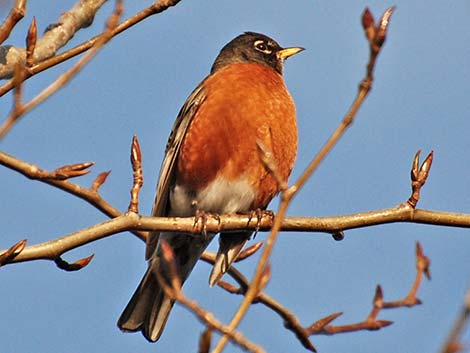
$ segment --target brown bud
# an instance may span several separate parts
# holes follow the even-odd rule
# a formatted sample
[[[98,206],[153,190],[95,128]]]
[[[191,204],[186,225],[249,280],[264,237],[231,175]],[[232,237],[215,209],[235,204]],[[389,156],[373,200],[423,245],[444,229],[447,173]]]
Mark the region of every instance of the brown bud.
[[[95,179],[92,184],[91,189],[96,192],[104,183],[111,172],[112,171],[106,171],[101,173],[95,178]]]
[[[253,245],[245,249],[241,252],[240,253],[236,259],[235,262],[238,262],[243,260],[251,256],[257,252],[263,245],[263,243],[262,242],[258,242]]]
[[[71,272],[80,270],[85,267],[90,263],[94,256],[94,254],[93,254],[89,256],[78,260],[72,263],[69,263],[61,258],[60,256],[54,260],[54,261],[58,268],[59,268],[65,271]]]
[[[26,39],[26,67],[29,67],[33,66],[34,62],[34,51],[36,46],[37,36],[37,29],[36,20],[34,16],[33,17],[32,22],[31,22]]]

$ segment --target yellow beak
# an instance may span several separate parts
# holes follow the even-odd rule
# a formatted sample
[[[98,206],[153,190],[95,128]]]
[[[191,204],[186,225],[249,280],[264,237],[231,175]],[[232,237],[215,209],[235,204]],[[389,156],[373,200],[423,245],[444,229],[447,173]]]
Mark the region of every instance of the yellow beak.
[[[283,61],[288,58],[304,50],[304,48],[300,47],[291,47],[289,48],[285,48],[277,52],[276,54],[278,58],[279,59]]]

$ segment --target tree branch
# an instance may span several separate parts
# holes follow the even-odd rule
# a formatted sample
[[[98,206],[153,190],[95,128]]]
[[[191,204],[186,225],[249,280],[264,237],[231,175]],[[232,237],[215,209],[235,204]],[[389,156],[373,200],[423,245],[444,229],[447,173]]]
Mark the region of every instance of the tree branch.
[[[194,217],[181,218],[173,217],[156,217],[142,216],[131,213],[124,213],[112,219],[40,244],[25,247],[23,251],[14,258],[10,263],[30,261],[41,259],[53,259],[66,252],[94,241],[125,231],[130,231],[140,236],[143,241],[147,231],[171,231],[181,233],[201,234],[202,230],[200,226],[195,226]],[[287,217],[280,223],[280,230],[296,232],[313,232],[330,233],[338,228],[338,223],[348,229],[370,226],[395,222],[405,222],[470,228],[470,214],[449,213],[417,209],[403,213],[391,213],[381,221],[380,218],[384,216],[382,211],[373,211],[365,213],[331,217]],[[256,222],[243,215],[220,215],[220,221],[208,220],[206,227],[207,232],[214,232],[242,230],[256,230],[258,226]],[[269,230],[275,221],[268,219],[262,219],[260,230]],[[370,218],[361,220],[364,214],[369,214]],[[2,249],[0,255],[8,250]]]
[[[304,347],[310,351],[315,352],[315,348],[309,339],[310,335],[329,335],[366,330],[377,330],[392,324],[391,321],[376,319],[381,309],[387,309],[403,307],[410,307],[422,303],[416,296],[418,290],[421,283],[421,279],[423,274],[429,273],[429,259],[423,254],[421,246],[417,242],[416,249],[416,264],[417,270],[415,280],[407,296],[401,300],[388,302],[383,301],[382,289],[378,285],[374,298],[372,311],[364,321],[358,323],[341,325],[331,325],[330,323],[337,318],[342,315],[342,312],[332,314],[319,320],[307,327],[303,327],[296,316],[289,310],[277,301],[262,291],[253,300],[252,304],[261,303],[275,312],[284,320],[284,326],[294,333]],[[220,287],[233,294],[246,295],[250,282],[236,269],[232,266],[227,273],[241,286],[237,287],[222,281],[219,284]],[[200,258],[209,264],[213,264],[215,260],[215,254],[210,253],[206,253]]]
[[[4,42],[9,36],[11,32],[16,25],[24,16],[26,12],[26,0],[16,0],[15,3],[7,17],[0,27],[0,44]]]
[[[108,216],[115,219],[66,235],[58,239],[27,247],[22,251],[9,259],[8,263],[41,259],[55,259],[70,250],[110,235],[129,230],[145,241],[147,231],[169,231],[198,234],[210,232],[234,231],[238,230],[267,231],[277,225],[279,231],[325,232],[333,235],[334,239],[338,240],[334,235],[346,230],[396,222],[404,222],[470,228],[470,214],[455,213],[417,209],[413,207],[409,200],[391,208],[333,217],[274,217],[268,213],[263,217],[254,217],[250,215],[222,215],[216,219],[208,218],[205,223],[196,222],[194,217],[181,218],[171,217],[148,217],[137,215],[133,207],[128,210],[135,215],[123,214],[104,200],[100,195],[98,189],[104,183],[109,172],[99,174],[90,188],[85,188],[66,179],[79,176],[89,173],[90,162],[67,165],[50,172],[43,170],[36,166],[20,160],[0,151],[0,164],[18,172],[31,179],[38,180],[61,189],[86,201]],[[429,172],[431,157],[431,153],[417,170],[419,161],[415,155],[412,169],[422,176],[417,179],[412,176],[412,184],[419,180],[420,187],[412,187],[412,196],[419,198],[420,188],[425,182]],[[138,205],[137,194],[141,184],[141,168],[138,151],[134,141],[132,152],[135,170],[134,181],[131,194],[134,207]],[[0,252],[3,255],[12,249],[7,249]],[[253,253],[247,249],[246,257]],[[426,173],[419,172],[426,169]]]
[[[70,169],[77,171],[78,166],[85,166],[90,167],[94,163],[82,163],[61,167],[52,172],[46,171],[33,164],[28,163],[0,151],[0,164],[8,168],[16,171],[28,178],[33,180],[37,180],[55,187],[78,197],[92,205],[110,218],[114,218],[120,216],[121,212],[103,199],[99,193],[98,188],[103,184],[110,172],[105,172],[98,175],[90,188],[86,188],[67,180],[70,176]],[[142,239],[145,239],[145,234],[135,232],[135,235]],[[64,175],[64,169],[68,171]],[[83,175],[84,169],[81,169]]]
[[[41,72],[70,59],[88,50],[94,46],[99,39],[99,35],[86,41],[81,44],[62,53],[45,60],[30,68],[25,78],[25,80]],[[169,8],[178,4],[181,0],[158,0],[151,5],[123,22],[113,30],[111,36],[113,37],[153,15],[163,12]],[[12,79],[0,87],[0,97],[14,88],[14,80]]]
[[[464,352],[464,347],[461,342],[460,337],[463,333],[468,322],[470,317],[470,290],[467,290],[462,307],[447,338],[440,351],[442,353],[451,353]]]
[[[80,0],[68,11],[63,13],[55,24],[49,25],[41,38],[37,42],[34,57],[34,62],[37,63],[51,57],[62,47],[67,44],[72,37],[81,29],[89,26],[92,24],[95,14],[107,0]],[[4,58],[5,64],[0,64],[0,79],[10,78],[13,75],[15,66],[19,63],[24,66],[26,60],[26,49],[13,46],[4,47]]]
[[[84,56],[79,60],[68,70],[47,87],[29,102],[25,104],[15,102],[15,103],[12,113],[0,127],[0,139],[8,132],[20,117],[41,103],[61,88],[75,76],[97,53],[112,37],[112,32],[114,28],[116,28],[123,10],[122,5],[122,0],[116,0],[116,4],[115,9],[107,21],[106,29],[99,37],[92,49]],[[23,81],[23,74],[22,77],[16,79],[20,81],[20,86]],[[35,54],[38,49],[39,43],[38,43],[34,52]],[[21,65],[17,63],[16,65]]]
[[[255,353],[265,353],[264,349],[245,338],[239,331],[233,330],[221,322],[210,312],[204,309],[195,301],[191,300],[185,296],[182,290],[179,276],[177,274],[177,266],[171,246],[164,240],[162,242],[162,247],[163,259],[169,272],[170,283],[164,279],[162,274],[157,270],[155,273],[159,283],[162,287],[167,295],[191,311],[202,322],[211,330],[216,330],[223,334],[228,336],[232,342],[240,346],[245,350]]]

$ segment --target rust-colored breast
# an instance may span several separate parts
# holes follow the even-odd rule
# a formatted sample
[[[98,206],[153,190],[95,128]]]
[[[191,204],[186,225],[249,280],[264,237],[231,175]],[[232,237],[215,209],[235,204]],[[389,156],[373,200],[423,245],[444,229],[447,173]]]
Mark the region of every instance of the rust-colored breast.
[[[257,150],[257,140],[261,142],[272,151],[281,177],[287,181],[295,160],[297,148],[297,130],[294,104],[281,76],[271,68],[256,64],[233,64],[217,71],[204,82],[206,97],[190,124],[179,153],[176,174],[176,183],[190,189],[196,193],[204,188],[215,178],[222,177],[230,181],[246,179],[256,191],[256,198],[251,208],[265,207],[274,195],[279,191],[277,183],[260,160]]]

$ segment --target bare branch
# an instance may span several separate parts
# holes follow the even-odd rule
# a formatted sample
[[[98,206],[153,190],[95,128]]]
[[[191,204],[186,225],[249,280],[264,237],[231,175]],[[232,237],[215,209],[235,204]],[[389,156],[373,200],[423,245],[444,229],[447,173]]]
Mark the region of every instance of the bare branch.
[[[287,231],[319,232],[332,233],[337,231],[397,222],[405,222],[457,227],[470,228],[470,214],[453,213],[418,209],[414,209],[406,202],[395,207],[354,214],[331,217],[288,217],[283,219],[279,226],[280,230]],[[120,216],[121,212],[105,201],[100,195],[96,187],[86,188],[63,178],[69,176],[64,174],[64,166],[53,172],[45,171],[36,166],[20,160],[0,151],[0,164],[18,172],[31,179],[35,179],[61,189],[86,201],[111,218]],[[153,230],[182,232],[187,233],[199,233],[203,230],[193,226],[196,222],[194,217],[180,218],[141,217],[139,224],[124,230],[130,230],[141,239],[145,239],[147,231]],[[208,218],[204,226],[208,232],[214,232],[242,230],[254,230],[259,229],[265,231],[271,230],[276,219],[265,217],[259,220],[255,220],[249,215],[223,215],[216,219]],[[107,235],[95,231],[92,241]],[[68,166],[73,170],[78,166],[86,167],[87,163]],[[97,178],[100,185],[105,177],[102,172]],[[49,249],[50,244],[45,243],[41,245]],[[37,258],[44,258],[44,253]],[[248,254],[252,249],[246,249]],[[61,255],[61,250],[55,252]],[[73,249],[72,245],[67,250]],[[77,232],[77,238],[81,232]]]
[[[86,41],[79,45],[58,55],[52,57],[39,63],[31,68],[28,72],[28,75],[24,78],[26,79],[41,72],[70,59],[88,50],[94,46],[99,39],[100,36],[96,36],[91,39]],[[111,32],[113,37],[153,15],[163,12],[169,8],[178,4],[181,0],[160,0],[155,2],[150,6],[136,14],[119,25]],[[13,80],[11,80],[0,87],[0,97],[2,96],[13,88]]]
[[[33,61],[37,63],[54,56],[57,51],[69,42],[76,32],[92,24],[94,17],[96,13],[107,0],[79,0],[70,10],[63,13],[55,24],[50,25],[38,41],[34,52]],[[0,64],[0,79],[8,78],[12,76],[15,65],[19,63],[24,66],[26,62],[26,49],[12,46],[5,50],[4,60],[5,64]]]
[[[13,105],[11,116],[8,122],[5,123],[6,129],[10,129],[13,124],[15,123],[18,118],[23,107],[23,82],[25,75],[25,71],[21,64],[17,64],[15,68],[15,72],[13,80],[14,80]],[[2,129],[0,126],[0,139],[2,136]]]
[[[261,292],[267,285],[271,277],[272,271],[271,265],[268,263],[264,269],[263,273],[262,274],[259,286],[259,291]]]
[[[291,187],[295,192],[302,187],[337,142],[343,135],[348,127],[352,124],[353,120],[372,87],[373,77],[373,73],[375,66],[377,56],[385,39],[385,36],[380,44],[377,41],[376,35],[373,36],[372,41],[366,31],[366,37],[369,41],[370,53],[369,61],[367,65],[366,75],[359,85],[358,92],[349,110],[344,117],[341,123],[329,138],[327,142],[318,153],[295,184]],[[372,16],[367,8],[362,18],[367,17],[366,13]],[[389,8],[385,13],[393,13],[393,8]],[[382,35],[385,35],[386,31],[381,31]],[[369,21],[365,21],[367,26],[368,22]],[[373,17],[372,19],[372,26],[373,24]]]
[[[309,339],[310,335],[330,335],[363,330],[377,330],[383,328],[392,324],[392,321],[384,320],[377,320],[377,316],[382,309],[398,308],[406,306],[408,307],[420,304],[420,300],[416,298],[416,294],[419,288],[422,274],[427,272],[429,267],[429,260],[423,253],[421,246],[417,243],[416,259],[417,267],[417,273],[415,281],[409,293],[404,299],[397,301],[385,302],[383,299],[383,292],[380,285],[377,286],[373,301],[373,307],[370,313],[365,320],[357,323],[341,325],[330,325],[333,321],[343,314],[340,312],[334,313],[315,322],[309,326],[303,327],[295,315],[281,304],[261,291],[256,296],[252,303],[261,303],[274,311],[283,318],[285,327],[293,332],[305,348],[315,353],[315,349]],[[232,266],[229,271],[229,275],[236,280],[240,287],[235,286],[223,281],[219,283],[220,287],[233,294],[237,294],[246,295],[249,284],[248,280],[237,270]],[[200,258],[205,262],[213,264],[215,260],[215,254],[206,253]]]
[[[244,349],[256,353],[263,353],[265,352],[261,347],[256,345],[247,339],[238,331],[230,329],[216,318],[212,313],[200,307],[196,301],[191,300],[185,296],[181,288],[181,283],[178,275],[177,274],[177,266],[173,252],[171,248],[165,240],[162,241],[162,248],[163,258],[169,271],[170,284],[164,279],[162,274],[158,271],[156,273],[159,283],[162,287],[167,295],[188,309],[197,316],[200,321],[206,325],[209,330],[216,330],[221,333],[228,336],[232,342],[238,345]]]
[[[197,302],[189,299],[180,291],[175,298],[175,300],[188,309],[195,315],[197,316],[199,320],[209,327],[210,329],[215,330],[229,337],[232,342],[238,345],[244,349],[250,352],[257,353],[264,353],[265,351],[262,347],[255,344],[250,341],[243,336],[239,331],[230,329],[227,325],[225,325],[216,318],[214,316],[211,312],[206,310],[199,306]]]
[[[324,327],[322,331],[317,334],[331,335],[336,334],[353,332],[366,330],[370,331],[374,331],[388,326],[392,324],[392,321],[384,320],[374,320],[368,321],[367,320],[357,323],[337,326],[331,325]]]
[[[218,214],[212,213],[197,209],[195,215],[192,230],[193,233],[198,234],[202,234],[203,236],[207,236],[207,223],[210,221],[215,220],[218,224],[220,221],[220,217]]]
[[[467,322],[468,323],[470,316],[470,290],[467,290],[466,295],[465,293],[464,303],[446,340],[443,346],[440,351],[442,353],[454,353],[458,352],[463,351],[463,346],[460,340],[460,336],[462,335]]]
[[[2,165],[18,172],[30,179],[37,180],[58,188],[82,199],[91,204],[110,218],[118,217],[122,213],[111,205],[102,198],[97,189],[83,187],[68,180],[57,178],[56,172],[49,172],[43,170],[37,166],[20,160],[0,151],[0,165]],[[141,232],[132,232],[141,239],[145,239],[146,235]]]
[[[140,217],[134,213],[127,213],[107,221],[97,224],[46,242],[30,246],[26,246],[21,252],[17,253],[14,257],[6,255],[6,251],[0,250],[0,257],[8,257],[8,261],[3,264],[40,260],[38,259],[55,261],[66,252],[105,237],[139,227]]]
[[[61,238],[61,242],[51,241],[25,248],[20,257],[22,262],[45,258],[50,259],[49,255],[51,250],[56,255],[101,238],[125,231],[130,231],[144,241],[148,231],[166,231],[182,233],[199,233],[193,229],[194,217],[181,218],[173,217],[151,217],[138,215],[136,219],[125,220],[121,218],[130,217],[127,213],[113,216],[120,219],[114,224],[112,220],[98,224],[92,228],[86,228]],[[309,218],[305,217],[286,217],[280,225],[282,231],[297,231],[330,233],[337,226],[337,222],[344,225],[355,224],[362,214],[345,216]],[[470,228],[470,215],[444,213],[435,211],[415,210],[412,214],[408,213],[401,214],[399,213],[391,214],[394,218],[393,222],[401,222],[406,221],[416,223],[422,223],[438,225],[456,226],[454,218],[458,219],[461,227]],[[216,220],[207,222],[207,231],[216,233],[221,231],[254,230],[256,225],[247,225],[247,216],[235,215],[221,215],[219,224]],[[52,181],[68,188],[70,184],[82,189],[77,195],[89,202],[105,213],[107,207],[111,207],[97,194],[88,189],[84,189],[79,186],[68,181]],[[385,222],[377,221],[383,216],[379,210],[375,212],[370,212],[369,223],[363,220],[363,227],[381,224],[390,223],[391,217]],[[263,224],[263,229],[268,230],[273,226],[272,222]],[[34,252],[24,258],[25,250],[29,251],[34,246]],[[84,236],[87,240],[83,242]],[[0,250],[1,253],[7,250]]]
[[[313,352],[317,351],[310,341],[308,335],[305,334],[305,331],[294,314],[278,302],[265,293],[260,291],[255,299],[252,303],[261,303],[276,312],[284,321],[284,326],[293,332],[305,348]],[[247,278],[233,266],[228,269],[228,274],[237,282],[240,287],[237,287],[229,283],[222,281],[218,282],[218,286],[232,294],[245,295],[249,285],[249,282]],[[212,265],[214,264],[216,256],[212,253],[206,252],[201,256],[201,260]]]
[[[116,0],[116,6],[114,11],[108,20],[106,30],[100,35],[93,48],[74,65],[70,69],[60,76],[51,84],[47,87],[29,102],[18,107],[16,107],[0,128],[0,138],[2,138],[11,128],[18,119],[20,117],[41,103],[70,81],[98,52],[100,48],[112,38],[112,31],[117,25],[122,12],[122,0]],[[39,48],[39,43],[36,47],[36,53]]]
[[[4,42],[9,36],[11,32],[16,25],[24,16],[26,12],[26,0],[16,0],[14,5],[9,14],[3,23],[0,27],[0,44]]]

